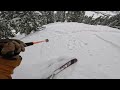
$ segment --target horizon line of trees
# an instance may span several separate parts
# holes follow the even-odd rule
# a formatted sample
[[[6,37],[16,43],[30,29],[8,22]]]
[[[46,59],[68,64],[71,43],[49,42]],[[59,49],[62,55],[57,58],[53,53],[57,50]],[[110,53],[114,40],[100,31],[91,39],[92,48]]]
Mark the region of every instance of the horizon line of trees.
[[[85,11],[0,11],[0,38],[3,38],[14,37],[19,31],[21,35],[22,34],[25,33],[27,35],[40,29],[39,28],[39,27],[43,27],[42,26],[50,23],[59,22],[75,22],[88,24],[93,25],[102,25],[109,26],[111,27],[120,29],[120,13],[117,14],[111,17],[109,16],[101,16],[97,18],[94,19],[93,16],[95,15],[91,16],[87,16],[85,15]],[[15,31],[13,34],[13,30]]]

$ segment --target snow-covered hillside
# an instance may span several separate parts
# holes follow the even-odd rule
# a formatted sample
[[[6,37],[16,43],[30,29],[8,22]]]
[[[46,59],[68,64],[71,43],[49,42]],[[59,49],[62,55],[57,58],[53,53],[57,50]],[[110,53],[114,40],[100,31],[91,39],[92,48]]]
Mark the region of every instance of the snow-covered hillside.
[[[83,78],[87,79],[88,78],[90,79],[95,78],[100,79],[100,78],[104,79],[109,78],[120,78],[120,69],[119,71],[120,65],[120,32],[118,29],[112,28],[106,26],[102,26],[98,25],[98,26],[84,24],[82,23],[76,23],[70,22],[72,23],[55,23],[47,25],[46,24],[46,29],[42,31],[39,31],[26,37],[22,39],[24,42],[37,41],[46,39],[50,39],[48,43],[44,43],[38,44],[32,46],[26,47],[26,52],[20,54],[23,58],[21,65],[15,69],[13,76],[12,74],[13,79],[40,79],[44,77],[42,76],[47,76],[51,70],[50,68],[45,68],[48,67],[46,66],[55,62],[58,63],[58,60],[68,58],[74,57],[78,59],[78,62],[60,73],[54,78],[59,79],[79,79]],[[57,63],[56,66],[58,65]],[[56,68],[51,68],[54,69]]]

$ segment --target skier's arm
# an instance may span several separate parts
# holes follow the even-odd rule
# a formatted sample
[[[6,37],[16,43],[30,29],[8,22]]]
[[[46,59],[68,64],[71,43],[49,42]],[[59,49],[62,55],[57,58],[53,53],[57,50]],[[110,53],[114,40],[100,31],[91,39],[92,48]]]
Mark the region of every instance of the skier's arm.
[[[22,58],[19,54],[21,53],[19,52],[24,52],[25,50],[26,44],[23,42],[19,40],[13,39],[0,39],[0,79],[12,79],[11,76],[12,73],[13,75],[13,70],[18,66],[20,65]]]

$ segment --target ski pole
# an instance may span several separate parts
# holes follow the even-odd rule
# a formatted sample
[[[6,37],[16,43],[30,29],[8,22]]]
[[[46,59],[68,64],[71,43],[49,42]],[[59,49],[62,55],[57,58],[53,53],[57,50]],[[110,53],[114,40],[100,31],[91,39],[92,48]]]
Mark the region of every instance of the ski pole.
[[[38,44],[44,42],[49,42],[49,40],[47,39],[44,40],[35,42],[32,42],[24,43],[28,46],[32,46],[30,45]]]

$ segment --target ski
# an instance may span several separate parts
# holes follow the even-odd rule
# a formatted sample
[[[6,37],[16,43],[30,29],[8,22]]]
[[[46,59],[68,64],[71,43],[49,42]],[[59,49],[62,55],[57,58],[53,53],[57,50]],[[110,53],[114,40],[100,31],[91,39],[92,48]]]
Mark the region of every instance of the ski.
[[[71,60],[66,63],[57,69],[55,70],[54,71],[51,75],[46,78],[47,79],[53,79],[55,76],[56,75],[60,73],[60,72],[64,70],[68,67],[72,65],[77,62],[77,59],[75,58]]]

